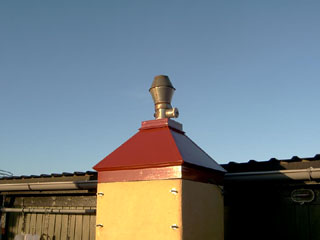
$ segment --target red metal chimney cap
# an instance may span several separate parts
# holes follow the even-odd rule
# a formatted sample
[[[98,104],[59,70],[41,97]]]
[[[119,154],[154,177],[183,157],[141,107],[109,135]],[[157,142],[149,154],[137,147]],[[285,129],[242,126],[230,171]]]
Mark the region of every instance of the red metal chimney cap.
[[[185,164],[198,166],[222,172],[226,171],[190,139],[185,134],[182,130],[182,124],[167,118],[166,119],[152,120],[143,122],[138,132],[114,151],[103,159],[96,165],[92,168],[99,172],[104,171],[138,169],[173,166],[180,166]]]

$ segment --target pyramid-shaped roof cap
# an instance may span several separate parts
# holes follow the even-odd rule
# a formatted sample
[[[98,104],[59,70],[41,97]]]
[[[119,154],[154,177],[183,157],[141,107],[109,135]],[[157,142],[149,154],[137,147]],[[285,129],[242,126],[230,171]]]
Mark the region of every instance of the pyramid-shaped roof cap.
[[[137,133],[92,168],[98,171],[103,171],[136,169],[185,165],[202,167],[216,171],[225,172],[225,170],[189,138],[185,134],[182,130],[182,125],[179,123],[170,119],[160,119],[158,120],[143,121],[138,133]]]

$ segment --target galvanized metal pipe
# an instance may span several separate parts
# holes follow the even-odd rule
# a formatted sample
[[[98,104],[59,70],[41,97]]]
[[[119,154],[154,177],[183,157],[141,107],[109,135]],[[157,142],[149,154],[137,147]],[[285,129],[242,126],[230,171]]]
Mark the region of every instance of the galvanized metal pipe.
[[[0,212],[7,213],[32,213],[55,214],[94,214],[96,213],[96,209],[61,209],[43,208],[0,208]]]
[[[172,108],[171,104],[171,100],[174,93],[175,89],[169,79],[168,76],[162,75],[160,75],[155,77],[151,87],[149,91],[153,99],[155,106],[155,113],[154,115],[156,119],[171,118],[176,118],[179,116],[179,112],[177,108]]]
[[[34,191],[55,190],[74,190],[85,189],[83,190],[90,189],[96,189],[97,187],[97,180],[89,180],[87,181],[77,181],[55,182],[47,182],[25,183],[20,183],[4,184],[0,184],[0,192],[3,191]]]
[[[225,174],[225,176],[224,180],[227,181],[259,181],[282,180],[294,180],[309,181],[313,180],[320,179],[320,168],[313,168],[311,167],[306,169],[286,170],[269,171],[253,172],[228,173]]]

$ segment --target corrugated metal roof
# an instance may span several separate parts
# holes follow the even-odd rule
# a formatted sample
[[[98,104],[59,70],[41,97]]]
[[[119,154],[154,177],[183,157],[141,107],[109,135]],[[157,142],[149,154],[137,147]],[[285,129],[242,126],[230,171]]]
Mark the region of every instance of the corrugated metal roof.
[[[270,160],[266,161],[261,161],[251,160],[247,162],[243,163],[230,162],[227,164],[223,164],[222,167],[226,169],[230,173],[242,172],[261,171],[285,170],[298,169],[304,169],[312,167],[313,168],[320,168],[320,154],[318,154],[313,157],[301,158],[297,156],[293,156],[291,159],[283,159],[279,160],[275,158],[271,158]]]
[[[242,172],[261,171],[285,170],[296,169],[304,169],[312,167],[315,168],[320,168],[320,154],[318,154],[313,157],[302,158],[294,155],[291,159],[282,159],[272,158],[267,161],[261,161],[251,160],[244,163],[230,162],[227,164],[222,164],[222,167],[230,173]],[[0,181],[5,180],[26,180],[30,179],[34,180],[41,179],[45,180],[68,177],[70,178],[81,177],[86,177],[92,179],[97,179],[97,171],[91,171],[81,172],[77,171],[72,173],[68,172],[58,173],[45,174],[35,175],[7,176],[0,177]]]
[[[71,173],[67,172],[59,173],[43,174],[37,175],[30,175],[12,176],[6,176],[0,177],[0,181],[5,180],[14,180],[33,179],[46,179],[53,178],[51,179],[66,177],[79,177],[83,176],[93,178],[91,179],[96,179],[97,177],[97,172],[95,171],[87,171],[85,172],[75,172]]]

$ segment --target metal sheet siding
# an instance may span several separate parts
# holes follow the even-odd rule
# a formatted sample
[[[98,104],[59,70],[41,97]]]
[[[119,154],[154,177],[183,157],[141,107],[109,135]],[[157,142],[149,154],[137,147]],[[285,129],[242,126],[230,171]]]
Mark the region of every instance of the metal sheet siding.
[[[2,239],[14,240],[17,235],[29,234],[36,235],[42,240],[95,240],[95,224],[96,218],[94,210],[96,209],[96,197],[94,193],[86,194],[79,193],[75,194],[69,194],[67,192],[63,194],[27,195],[9,195],[5,197],[4,205],[8,211],[5,210],[1,213],[6,216],[5,227],[5,234]],[[93,210],[86,212],[81,212],[69,211],[72,210]],[[62,213],[56,210],[70,210]],[[14,211],[20,211],[23,210],[26,212],[11,212]],[[34,211],[36,212],[30,212],[30,210]]]
[[[39,213],[7,213],[7,234],[8,240],[14,240],[15,236],[22,233],[27,234],[38,235],[41,239],[60,240],[95,240],[95,226],[96,216],[92,214],[86,214],[82,215],[78,214],[59,214],[45,213],[47,214]],[[52,207],[55,209],[93,209],[93,207]]]

